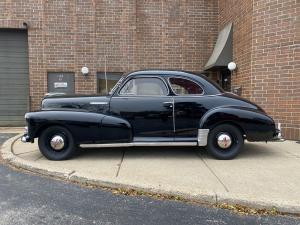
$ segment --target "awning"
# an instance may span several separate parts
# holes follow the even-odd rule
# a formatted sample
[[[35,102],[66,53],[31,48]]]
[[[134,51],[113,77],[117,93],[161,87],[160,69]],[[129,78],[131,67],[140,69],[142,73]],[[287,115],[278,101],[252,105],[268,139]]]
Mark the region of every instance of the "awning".
[[[227,67],[228,63],[233,61],[233,25],[234,24],[230,23],[225,26],[223,30],[219,32],[218,38],[217,40],[212,54],[205,66],[203,70],[212,70],[214,69]]]

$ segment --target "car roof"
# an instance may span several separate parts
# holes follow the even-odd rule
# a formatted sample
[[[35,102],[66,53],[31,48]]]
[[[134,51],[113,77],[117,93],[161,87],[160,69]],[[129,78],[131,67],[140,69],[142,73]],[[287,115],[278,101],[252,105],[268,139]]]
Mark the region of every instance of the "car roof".
[[[131,72],[128,75],[162,75],[180,75],[190,77],[199,76],[203,78],[207,76],[204,75],[199,73],[199,75],[197,72],[197,76],[195,73],[187,71],[179,70],[162,70],[158,69],[156,70],[142,70]]]
[[[197,81],[204,85],[206,93],[209,94],[219,94],[224,92],[220,86],[206,76],[200,73],[195,73],[187,71],[177,70],[166,70],[154,69],[152,70],[141,70],[128,73],[126,76],[127,77],[142,75],[148,75],[167,76],[180,76],[189,78]]]

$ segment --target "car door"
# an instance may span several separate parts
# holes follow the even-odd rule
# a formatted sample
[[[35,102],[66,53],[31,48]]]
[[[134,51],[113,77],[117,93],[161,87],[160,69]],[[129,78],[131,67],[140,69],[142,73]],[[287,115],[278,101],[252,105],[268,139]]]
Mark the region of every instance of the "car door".
[[[125,119],[131,124],[135,141],[173,141],[174,137],[173,112],[173,100],[172,96],[169,96],[169,89],[164,80],[158,76],[140,76],[136,77],[128,78],[120,88],[120,89],[115,92],[110,101],[110,110],[111,114]]]
[[[190,79],[177,76],[169,77],[168,80],[174,94],[174,110],[175,132],[175,141],[193,141],[197,140],[198,130],[199,126],[199,122],[202,117],[207,110],[204,106],[205,98],[203,89],[198,82],[194,81]]]

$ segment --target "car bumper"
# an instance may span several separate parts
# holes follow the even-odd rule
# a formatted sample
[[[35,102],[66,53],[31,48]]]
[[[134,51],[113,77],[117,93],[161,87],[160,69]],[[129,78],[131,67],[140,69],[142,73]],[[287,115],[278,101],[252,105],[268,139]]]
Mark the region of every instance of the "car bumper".
[[[21,137],[21,141],[24,143],[30,142],[30,137],[26,134],[25,134]]]
[[[282,137],[281,130],[280,129],[276,129],[275,133],[273,137],[270,141],[275,142],[282,142],[286,140]]]
[[[23,143],[32,142],[32,140],[29,135],[28,132],[28,127],[23,128],[25,129],[23,136],[22,135],[21,140]]]

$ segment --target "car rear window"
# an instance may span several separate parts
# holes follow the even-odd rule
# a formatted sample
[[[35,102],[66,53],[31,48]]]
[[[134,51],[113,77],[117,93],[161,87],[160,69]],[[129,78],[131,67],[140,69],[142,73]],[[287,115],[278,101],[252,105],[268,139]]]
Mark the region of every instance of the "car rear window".
[[[188,79],[181,78],[175,77],[171,77],[173,78],[169,78],[169,82],[172,88],[173,92],[177,95],[201,95],[203,94],[203,90],[200,85],[195,82]]]

